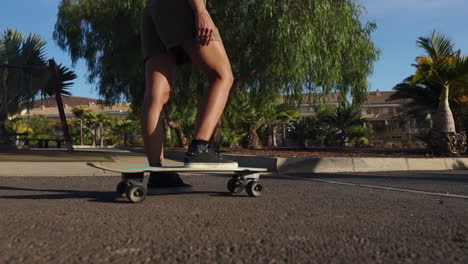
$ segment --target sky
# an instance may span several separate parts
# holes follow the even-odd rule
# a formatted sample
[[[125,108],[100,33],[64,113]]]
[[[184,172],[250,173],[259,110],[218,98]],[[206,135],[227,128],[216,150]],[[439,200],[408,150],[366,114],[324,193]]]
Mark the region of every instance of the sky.
[[[369,78],[370,90],[390,91],[397,84],[414,72],[412,65],[416,57],[425,54],[416,44],[418,37],[427,35],[434,29],[447,35],[464,54],[468,54],[468,25],[466,18],[468,11],[468,0],[354,0],[365,6],[367,11],[360,21],[375,21],[378,27],[372,36],[374,42],[381,51],[381,55],[374,68],[373,73]],[[45,52],[46,56],[73,69],[78,76],[74,86],[71,90],[72,95],[86,97],[97,98],[96,85],[86,82],[87,70],[85,64],[81,61],[72,67],[71,61],[68,54],[57,46],[52,38],[59,0],[0,0],[0,33],[7,27],[14,28],[25,34],[36,33],[47,41]]]

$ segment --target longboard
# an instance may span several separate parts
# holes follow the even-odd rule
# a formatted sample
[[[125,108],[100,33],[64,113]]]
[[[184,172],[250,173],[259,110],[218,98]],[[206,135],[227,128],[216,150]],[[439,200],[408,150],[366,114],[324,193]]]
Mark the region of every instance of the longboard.
[[[148,192],[145,186],[143,186],[144,173],[147,172],[233,172],[234,174],[227,184],[227,189],[232,193],[240,193],[245,189],[249,196],[254,197],[260,196],[263,190],[263,186],[259,182],[260,172],[265,172],[268,170],[264,168],[243,167],[233,168],[214,168],[210,167],[202,168],[193,168],[182,166],[147,167],[112,168],[90,162],[86,165],[99,169],[112,172],[121,173],[122,179],[116,187],[117,194],[122,197],[126,196],[128,200],[134,203],[139,203],[145,200]]]
[[[103,166],[99,164],[91,163],[93,162],[88,162],[87,165],[95,168],[100,169],[107,171],[119,173],[133,173],[156,172],[265,172],[268,170],[264,168],[243,167],[233,168],[193,168],[182,166],[175,166],[153,167],[140,167],[118,168],[112,168]]]

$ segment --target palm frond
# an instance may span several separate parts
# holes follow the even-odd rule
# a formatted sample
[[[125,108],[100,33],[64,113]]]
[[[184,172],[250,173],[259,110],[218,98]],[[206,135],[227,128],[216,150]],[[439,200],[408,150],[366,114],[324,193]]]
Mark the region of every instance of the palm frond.
[[[430,58],[435,58],[445,56],[454,56],[453,43],[447,36],[436,31],[434,31],[427,37],[420,37],[417,42],[420,47],[426,51]]]

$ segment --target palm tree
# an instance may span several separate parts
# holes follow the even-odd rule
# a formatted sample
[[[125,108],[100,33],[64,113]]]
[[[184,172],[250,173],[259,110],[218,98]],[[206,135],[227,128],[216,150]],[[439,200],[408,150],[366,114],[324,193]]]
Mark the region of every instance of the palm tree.
[[[73,106],[72,113],[79,119],[80,123],[80,145],[84,145],[83,140],[83,125],[86,114],[92,112],[92,110],[87,108],[83,105],[78,106],[74,107]]]
[[[31,34],[26,38],[19,32],[13,29],[6,29],[0,40],[0,143],[5,140],[4,136],[6,133],[5,124],[8,114],[18,111],[20,107],[30,108],[34,99],[39,94],[43,100],[55,97],[59,111],[65,139],[68,143],[69,150],[72,150],[72,146],[61,100],[61,95],[71,95],[67,90],[73,83],[69,82],[77,77],[75,74],[64,66],[60,65],[56,68],[54,60],[49,60],[49,68],[47,65],[43,51],[46,43],[42,38],[37,35]]]
[[[411,84],[411,80],[414,78],[411,76],[406,78],[402,83],[397,84],[393,89],[396,91],[386,101],[404,100],[403,106],[406,111],[405,115],[413,117],[419,120],[424,119],[429,116],[433,116],[437,109],[439,102],[439,97],[442,89],[440,85],[434,83],[424,82],[419,83],[415,84]]]
[[[347,102],[343,102],[337,107],[335,112],[330,115],[322,117],[322,121],[327,122],[333,125],[337,130],[339,137],[340,141],[340,145],[343,147],[347,146],[349,142],[349,129],[354,126],[358,126],[363,124],[362,115],[362,109],[361,105],[351,104]]]
[[[74,84],[70,81],[73,81],[77,77],[75,73],[66,67],[62,65],[57,66],[54,60],[50,58],[49,63],[49,67],[51,71],[51,77],[48,85],[39,91],[42,98],[48,100],[46,99],[54,98],[56,102],[60,117],[61,125],[67,147],[69,151],[73,151],[72,140],[69,131],[68,125],[66,119],[64,108],[62,100],[62,96],[70,96],[71,94],[67,89]]]
[[[5,125],[8,115],[17,112],[19,109],[20,105],[30,105],[34,99],[38,91],[46,85],[47,81],[50,76],[44,56],[45,41],[37,35],[31,34],[27,37],[16,30],[12,29],[6,29],[0,37],[0,143],[7,143]]]
[[[109,126],[111,122],[107,114],[101,112],[97,113],[93,112],[90,112],[85,114],[85,123],[86,127],[90,129],[93,136],[93,146],[94,146],[98,145],[102,147],[104,142],[105,134],[105,129]]]
[[[275,109],[273,113],[267,117],[266,125],[271,128],[271,137],[272,141],[271,144],[275,147],[279,146],[278,145],[276,140],[277,130],[280,127],[284,127],[292,122],[297,121],[300,116],[299,112],[297,111],[297,107],[289,104],[280,104],[275,107]],[[284,128],[283,131],[283,137],[285,137],[284,132]]]
[[[420,37],[417,42],[420,47],[425,50],[428,55],[427,57],[417,57],[415,66],[416,71],[412,78],[410,83],[414,85],[426,82],[433,83],[440,86],[441,90],[438,107],[434,118],[433,126],[431,147],[435,153],[442,154],[458,154],[461,138],[456,132],[455,124],[452,112],[449,103],[449,91],[454,90],[465,90],[468,85],[468,56],[462,56],[460,50],[455,51],[453,43],[444,35],[433,31],[429,37]]]

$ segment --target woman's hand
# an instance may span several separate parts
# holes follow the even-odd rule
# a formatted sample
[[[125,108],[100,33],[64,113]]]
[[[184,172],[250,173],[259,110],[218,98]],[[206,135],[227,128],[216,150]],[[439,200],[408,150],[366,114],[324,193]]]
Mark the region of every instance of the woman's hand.
[[[197,32],[196,39],[202,46],[207,46],[213,39],[213,34],[216,29],[216,28],[208,12],[199,12],[201,13],[196,13],[195,18],[196,16],[196,28]]]

